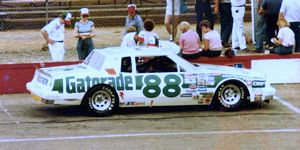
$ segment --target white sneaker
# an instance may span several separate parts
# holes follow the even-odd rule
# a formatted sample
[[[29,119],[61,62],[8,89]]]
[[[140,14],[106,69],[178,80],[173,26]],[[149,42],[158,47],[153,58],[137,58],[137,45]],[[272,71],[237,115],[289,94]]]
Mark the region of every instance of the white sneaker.
[[[171,34],[169,40],[170,42],[174,41],[173,38],[173,36]]]

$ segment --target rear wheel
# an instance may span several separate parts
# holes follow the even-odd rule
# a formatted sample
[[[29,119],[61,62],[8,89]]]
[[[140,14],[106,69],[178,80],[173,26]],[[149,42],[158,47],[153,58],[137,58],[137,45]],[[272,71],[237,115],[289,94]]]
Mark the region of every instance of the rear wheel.
[[[220,86],[217,91],[217,99],[219,102],[221,109],[227,111],[231,111],[240,109],[241,106],[245,100],[246,95],[245,88],[241,83],[235,82],[227,82],[229,83],[225,83]]]
[[[115,110],[118,106],[117,101],[118,103],[118,97],[114,89],[111,87],[107,85],[100,85],[92,88],[87,92],[85,97],[84,100],[84,104],[88,111],[93,115],[100,116],[104,116],[111,115]]]

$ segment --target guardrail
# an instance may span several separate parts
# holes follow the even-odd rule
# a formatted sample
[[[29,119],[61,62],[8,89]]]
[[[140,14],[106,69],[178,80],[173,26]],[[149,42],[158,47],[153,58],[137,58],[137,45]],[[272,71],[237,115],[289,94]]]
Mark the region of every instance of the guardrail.
[[[36,68],[65,65],[76,64],[80,63],[80,61],[75,61],[73,62],[48,62],[34,63],[12,64],[0,64],[0,94],[24,93],[28,92],[25,87],[27,82],[31,81],[34,74]],[[294,53],[296,54],[283,55],[285,56],[275,54],[265,55],[258,55],[236,56],[232,58],[222,57],[224,56],[213,58],[201,57],[198,59],[188,60],[195,63],[217,64],[222,65],[239,67],[248,68],[252,68],[253,62],[256,61],[270,61],[268,60],[277,61],[288,61],[294,59],[299,60],[291,62],[297,64],[288,64],[292,66],[296,66],[296,70],[289,70],[288,73],[290,75],[280,76],[282,78],[296,78],[292,81],[300,84],[300,79],[299,75],[300,69],[298,69],[297,71],[297,66],[300,68],[300,53]],[[286,68],[278,68],[274,70],[267,70],[278,66],[269,67],[267,66],[263,66],[265,71],[272,73],[274,75],[274,71],[277,71],[276,75],[283,75],[287,73],[283,70]],[[285,65],[287,64],[282,64]]]

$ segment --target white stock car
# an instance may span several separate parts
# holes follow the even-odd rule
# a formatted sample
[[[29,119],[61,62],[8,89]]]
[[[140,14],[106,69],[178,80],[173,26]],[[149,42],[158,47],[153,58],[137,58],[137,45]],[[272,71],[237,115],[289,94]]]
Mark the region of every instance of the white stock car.
[[[40,102],[48,104],[63,104],[82,105],[86,107],[88,111],[95,115],[102,116],[111,114],[119,107],[141,107],[191,105],[209,105],[213,104],[218,106],[224,110],[237,110],[245,102],[263,101],[268,102],[273,99],[276,90],[268,84],[265,76],[247,69],[224,66],[201,64],[192,64],[174,53],[162,48],[129,48],[111,47],[113,48],[95,49],[81,64],[42,68],[37,69],[31,82],[27,83],[27,87],[34,99]]]

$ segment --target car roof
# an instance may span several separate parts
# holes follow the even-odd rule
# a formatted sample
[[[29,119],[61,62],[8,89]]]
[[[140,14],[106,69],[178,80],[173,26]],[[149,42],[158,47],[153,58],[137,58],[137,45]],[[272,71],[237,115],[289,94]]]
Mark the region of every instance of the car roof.
[[[94,50],[100,53],[106,57],[119,56],[119,57],[130,56],[151,56],[164,55],[168,55],[172,54],[172,52],[168,50],[157,47],[110,47],[101,49],[96,49]]]

